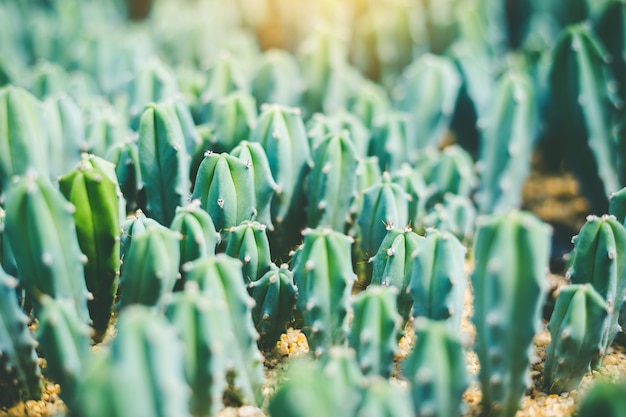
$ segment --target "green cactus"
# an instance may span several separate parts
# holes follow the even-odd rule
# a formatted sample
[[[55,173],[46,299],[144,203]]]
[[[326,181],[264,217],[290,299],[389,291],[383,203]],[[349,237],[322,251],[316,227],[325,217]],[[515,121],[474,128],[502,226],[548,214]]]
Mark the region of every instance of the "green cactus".
[[[192,199],[200,199],[200,205],[212,218],[218,232],[238,225],[245,220],[252,220],[258,212],[255,207],[256,201],[255,196],[254,181],[251,162],[246,162],[226,153],[219,154],[207,152],[204,159],[200,165],[193,192]]]
[[[0,89],[0,153],[0,191],[5,190],[9,186],[11,178],[15,175],[21,175],[30,170],[35,170],[43,175],[48,175],[48,158],[46,154],[48,139],[44,129],[43,122],[42,104],[33,96],[25,90],[11,85]]]
[[[134,233],[130,247],[123,260],[124,267],[122,271],[119,284],[120,294],[117,308],[121,310],[130,305],[139,304],[150,306],[163,305],[164,297],[172,292],[179,277],[180,251],[180,234],[160,225],[148,225],[144,231],[139,233]]]
[[[124,213],[124,205],[116,178],[113,164],[93,155],[84,155],[77,168],[63,176],[59,180],[59,188],[68,201],[72,203],[76,209],[73,214],[80,248],[87,259],[84,268],[86,285],[92,296],[88,302],[93,327],[96,332],[95,338],[99,340],[107,329],[116,292],[120,269],[120,215]]]
[[[601,217],[593,216],[588,216],[587,221],[581,229],[578,235],[573,238],[574,250],[571,260],[571,266],[566,275],[573,284],[581,284],[590,283],[605,300],[609,308],[609,314],[603,325],[603,332],[599,356],[603,357],[619,330],[618,320],[626,292],[626,263],[624,257],[620,255],[626,250],[626,228],[612,216],[605,215]],[[597,366],[595,359],[593,366]]]
[[[426,182],[421,172],[405,163],[394,170],[391,174],[391,181],[401,186],[407,194],[409,201],[408,209],[409,221],[409,226],[417,226],[421,224],[431,197],[434,192],[433,187],[426,184]]]
[[[184,371],[185,367],[183,347],[174,328],[165,319],[148,307],[135,305],[120,312],[117,324],[117,335],[108,348],[96,353],[90,362],[78,391],[76,404],[72,412],[85,417],[110,416],[162,417],[171,416],[190,417],[189,407],[190,391],[185,381]]]
[[[547,354],[543,372],[545,385],[551,393],[560,393],[576,389],[586,372],[590,371],[590,363],[600,352],[602,339],[603,325],[608,313],[607,304],[600,294],[595,290],[591,284],[572,284],[560,288],[554,309],[548,327],[550,331],[552,341],[547,350]]]
[[[480,159],[477,163],[480,179],[476,199],[479,211],[483,213],[502,212],[521,206],[522,188],[529,173],[531,155],[539,129],[537,102],[531,78],[521,71],[511,70],[501,76],[496,86],[489,116],[481,125]]]
[[[411,162],[418,149],[416,141],[416,137],[415,125],[412,118],[408,113],[396,110],[388,113],[385,117],[380,119],[379,123],[372,128],[368,154],[377,156],[378,157],[381,170],[390,172],[405,163]]]
[[[318,144],[313,151],[313,166],[308,177],[308,188],[307,225],[312,228],[319,227],[328,227],[340,232],[345,232],[347,224],[351,222],[350,213],[350,206],[356,192],[356,179],[355,171],[357,167],[357,158],[356,149],[346,133],[340,133],[329,136]]]
[[[236,91],[218,100],[215,104],[214,113],[216,141],[215,145],[213,149],[220,152],[229,152],[241,142],[245,140],[249,140],[251,133],[256,123],[257,115],[257,107],[254,97],[246,93],[240,91]]]
[[[426,228],[434,228],[443,231],[450,232],[465,244],[470,244],[474,233],[477,210],[473,203],[469,198],[449,193],[444,193],[442,202],[434,204],[431,210],[426,214],[422,220],[421,225]]]
[[[461,85],[460,75],[452,60],[447,57],[426,53],[415,59],[402,73],[395,91],[395,98],[398,108],[412,116],[415,123],[415,149],[419,150],[429,146],[436,147],[440,145],[450,124]]]
[[[607,380],[601,380],[593,384],[591,388],[584,396],[580,402],[578,408],[576,415],[580,417],[593,417],[597,416],[616,417],[622,416],[626,411],[626,380],[621,379],[616,382],[611,382]]]
[[[388,228],[387,233],[376,254],[369,261],[373,266],[371,285],[376,285],[389,286],[397,289],[397,301],[396,303],[398,311],[405,321],[409,319],[413,304],[413,298],[410,293],[410,282],[414,261],[415,252],[424,244],[424,238],[416,233],[410,228]]]
[[[390,100],[385,89],[379,85],[369,81],[364,81],[349,101],[348,108],[351,112],[358,116],[367,129],[371,131],[390,110],[391,106]]]
[[[134,216],[132,215],[122,222],[122,226],[121,227],[122,231],[120,239],[120,258],[122,261],[121,269],[123,270],[124,266],[124,261],[127,257],[133,238],[143,232],[148,228],[161,226],[156,220],[146,217],[142,210],[139,209],[135,212]]]
[[[297,257],[293,260],[294,280],[299,292],[296,307],[302,314],[304,322],[304,332],[307,337],[310,349],[318,356],[326,352],[330,346],[344,343],[348,332],[349,295],[356,276],[352,268],[351,247],[353,243],[353,238],[328,228],[320,228],[303,230],[304,241]]]
[[[85,126],[85,143],[86,151],[100,157],[106,157],[110,149],[123,143],[131,134],[123,122],[122,117],[110,103],[102,100],[94,100],[91,104],[87,105],[84,118]]]
[[[354,297],[353,306],[354,314],[348,339],[350,345],[356,352],[358,362],[365,376],[378,375],[388,379],[391,375],[395,356],[398,350],[398,341],[402,318],[397,311],[396,300],[398,296],[396,287],[372,286]]]
[[[170,224],[174,216],[176,207],[184,204],[187,200],[190,188],[189,177],[189,170],[190,158],[186,151],[185,138],[173,104],[163,103],[151,104],[146,107],[141,118],[138,145],[139,166],[141,171],[142,184],[145,191],[147,202],[147,211],[150,216],[162,224]]]
[[[267,156],[261,144],[257,142],[242,141],[235,148],[231,150],[230,154],[245,162],[252,173],[255,195],[256,220],[268,226],[269,231],[273,231],[274,227],[272,221],[271,206],[271,202],[277,190],[278,186],[274,180]]]
[[[460,416],[463,410],[462,397],[464,392],[469,385],[463,349],[454,332],[444,323],[422,318],[415,322],[416,344],[403,365],[403,371],[409,381],[410,388],[413,404],[414,416],[432,416],[453,417]]]
[[[225,230],[223,234],[226,244],[225,253],[233,258],[237,258],[242,261],[242,270],[245,284],[257,280],[270,269],[271,262],[271,258],[269,241],[267,235],[266,226],[255,221],[249,221],[245,220],[237,226],[231,227]]]
[[[286,325],[294,319],[294,309],[297,296],[297,290],[293,281],[293,272],[289,270],[287,263],[279,267],[272,263],[269,270],[257,280],[248,284],[248,292],[255,301],[255,305],[252,310],[252,316],[257,330],[260,336],[259,343],[260,347],[265,349],[273,347],[280,339],[281,334],[286,331]]]
[[[233,344],[226,347],[230,352],[232,360],[229,371],[232,378],[230,397],[235,397],[235,402],[252,405],[261,405],[263,401],[263,386],[265,381],[263,363],[263,358],[257,346],[258,334],[255,329],[251,311],[255,301],[248,295],[241,270],[241,262],[224,254],[219,254],[214,257],[210,257],[193,261],[186,266],[186,275],[187,281],[197,282],[202,292],[211,302],[226,303],[228,312],[220,319],[225,321],[227,328],[235,335]]]
[[[435,229],[427,229],[425,238],[412,254],[413,260],[408,286],[413,300],[413,309],[412,314],[417,317],[422,316],[435,320],[447,320],[454,331],[460,331],[461,319],[464,308],[464,297],[467,281],[465,270],[465,261],[466,249],[455,236],[447,232],[440,232]]]
[[[31,171],[12,184],[7,194],[5,231],[16,261],[20,281],[25,288],[29,297],[37,307],[40,296],[44,294],[54,298],[73,300],[78,316],[85,323],[89,323],[90,319],[87,307],[88,292],[85,281],[84,268],[85,257],[80,248],[73,216],[76,207],[68,202],[50,180]]]
[[[203,89],[200,97],[200,101],[196,110],[196,115],[195,119],[200,123],[207,123],[215,120],[216,111],[216,107],[221,99],[236,91],[248,91],[245,87],[245,78],[237,64],[236,60],[228,53],[222,53],[212,64],[206,72],[206,83]]]
[[[0,407],[9,407],[22,400],[37,400],[41,397],[43,385],[41,371],[35,349],[37,342],[28,328],[30,320],[19,306],[16,290],[18,280],[10,276],[0,267],[0,329]]]
[[[91,358],[91,328],[79,320],[74,306],[66,300],[56,300],[44,295],[37,333],[37,337],[43,356],[46,360],[45,374],[61,386],[61,396],[64,402],[70,406],[75,402],[77,390],[82,382],[87,365]]]
[[[272,49],[264,52],[256,70],[252,82],[252,93],[258,105],[269,104],[276,104],[286,106],[294,106],[298,104],[302,90],[302,84],[297,61],[290,53],[285,50],[279,49]]]
[[[353,144],[359,157],[366,157],[369,147],[370,135],[370,131],[356,115],[342,109],[330,115],[326,115],[319,113],[313,115],[307,124],[308,135],[311,149],[317,148],[319,143],[326,139],[327,136],[346,132],[348,137]]]
[[[389,380],[382,378],[373,378],[368,381],[363,389],[362,399],[354,415],[361,417],[387,417],[408,416],[412,415],[412,409],[410,396],[406,390]]]
[[[140,206],[144,206],[145,193],[140,191],[142,180],[139,158],[138,144],[136,140],[126,140],[112,145],[107,151],[105,155],[106,159],[114,164],[117,179],[126,203],[126,212],[130,213],[138,210]]]
[[[619,223],[624,224],[626,221],[626,187],[614,192],[609,195],[609,208],[608,213],[616,218]]]
[[[506,213],[482,217],[479,222],[473,248],[475,267],[472,277],[475,303],[473,321],[476,327],[476,351],[481,365],[479,377],[483,395],[482,403],[484,412],[497,416],[514,416],[519,408],[521,399],[530,381],[529,371],[532,340],[539,327],[542,303],[548,285],[547,278],[551,230],[548,226],[529,213],[513,211]]]
[[[477,184],[477,179],[474,170],[474,163],[470,154],[458,145],[452,145],[445,148],[440,152],[435,152],[432,156],[427,153],[422,154],[422,157],[428,159],[432,158],[432,160],[420,161],[417,164],[418,170],[422,172],[426,181],[434,190],[433,194],[429,200],[429,204],[433,205],[437,202],[442,201],[444,194],[449,193],[469,198]]]

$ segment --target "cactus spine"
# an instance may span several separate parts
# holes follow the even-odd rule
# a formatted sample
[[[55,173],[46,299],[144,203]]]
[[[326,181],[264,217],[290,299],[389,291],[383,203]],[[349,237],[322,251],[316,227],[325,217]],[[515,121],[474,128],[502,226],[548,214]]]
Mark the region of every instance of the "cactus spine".
[[[602,340],[603,324],[607,316],[607,304],[600,294],[589,284],[573,284],[561,288],[548,327],[550,331],[552,341],[547,350],[547,355],[544,367],[544,385],[553,393],[559,393],[572,390],[577,388],[585,373],[590,370],[590,363],[600,352]]]
[[[474,252],[475,267],[472,277],[475,301],[474,323],[476,327],[476,350],[481,366],[479,377],[483,394],[483,410],[496,416],[514,416],[520,405],[520,401],[529,383],[530,352],[533,338],[538,328],[543,296],[547,289],[547,275],[551,232],[548,226],[532,215],[524,212],[514,211],[503,214],[481,217],[474,241]],[[509,323],[517,323],[512,328]]]

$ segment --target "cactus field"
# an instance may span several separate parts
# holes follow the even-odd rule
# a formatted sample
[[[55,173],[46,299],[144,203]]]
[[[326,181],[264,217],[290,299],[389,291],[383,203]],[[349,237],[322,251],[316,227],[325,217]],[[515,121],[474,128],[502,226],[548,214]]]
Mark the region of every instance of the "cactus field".
[[[0,417],[559,417],[626,416],[626,0],[0,0]]]

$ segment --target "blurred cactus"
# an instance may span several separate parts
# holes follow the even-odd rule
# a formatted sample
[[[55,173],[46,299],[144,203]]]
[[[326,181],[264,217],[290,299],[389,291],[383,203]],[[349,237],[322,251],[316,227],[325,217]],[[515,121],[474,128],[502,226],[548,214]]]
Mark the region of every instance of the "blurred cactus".
[[[297,61],[289,52],[279,49],[273,49],[265,52],[255,72],[252,84],[252,93],[255,98],[258,105],[269,104],[276,104],[290,107],[298,104],[302,90],[302,84]]]
[[[238,259],[242,262],[242,271],[245,284],[257,280],[270,269],[271,261],[270,247],[265,226],[259,222],[245,220],[238,225],[224,230],[223,237],[226,242],[225,254]]]
[[[438,230],[450,232],[465,244],[470,244],[474,233],[477,211],[473,203],[469,198],[455,195],[450,193],[443,194],[443,201],[434,205],[430,212],[425,215],[421,223],[424,228],[434,228]]]
[[[105,155],[106,159],[115,165],[115,171],[118,182],[126,203],[126,212],[130,213],[138,210],[140,206],[144,206],[145,192],[139,190],[143,184],[140,166],[138,146],[136,140],[127,140],[113,145],[107,151]]]
[[[220,152],[229,152],[241,142],[249,140],[252,131],[256,123],[257,115],[257,109],[255,100],[251,95],[238,91],[229,94],[216,102],[214,112],[216,140],[214,150]]]
[[[378,157],[381,170],[386,171],[390,171],[406,162],[410,163],[418,148],[416,127],[411,117],[408,113],[399,111],[394,111],[381,118],[377,124],[372,127],[368,155],[374,155]]]
[[[590,389],[583,397],[579,404],[576,415],[580,417],[592,417],[596,416],[617,417],[624,415],[626,411],[626,381],[622,379],[616,382],[604,381],[601,380],[592,385]]]

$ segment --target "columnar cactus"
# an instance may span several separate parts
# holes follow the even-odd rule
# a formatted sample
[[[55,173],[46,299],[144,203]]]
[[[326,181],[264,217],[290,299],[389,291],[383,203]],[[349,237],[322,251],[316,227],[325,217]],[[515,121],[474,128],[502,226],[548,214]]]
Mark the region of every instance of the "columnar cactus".
[[[442,231],[446,231],[451,233],[464,243],[470,244],[473,236],[477,214],[476,208],[471,200],[467,197],[459,196],[449,193],[443,194],[443,201],[435,204],[422,220],[421,225],[426,228],[430,227]]]
[[[126,211],[130,213],[138,210],[140,206],[144,206],[145,193],[140,191],[142,180],[139,157],[138,146],[136,140],[126,140],[114,144],[108,149],[104,157],[115,165],[115,171],[118,182],[126,203]]]
[[[413,303],[413,298],[410,293],[410,283],[415,255],[418,250],[424,243],[424,238],[416,233],[410,228],[388,228],[387,233],[375,256],[369,259],[369,262],[373,264],[371,285],[391,286],[397,289],[397,308],[403,319],[407,321],[410,316]]]
[[[615,417],[623,415],[626,411],[626,381],[622,379],[616,382],[604,381],[597,381],[584,396],[581,401],[576,415],[580,417],[610,416]]]
[[[444,135],[450,124],[461,85],[460,75],[452,60],[448,57],[425,53],[414,60],[404,71],[398,82],[395,97],[398,108],[410,115],[415,122],[416,136],[415,149],[422,149],[428,146],[436,147],[440,145]]]
[[[615,217],[618,222],[624,224],[626,220],[626,187],[614,192],[609,195],[609,214]]]
[[[294,262],[294,280],[299,292],[296,308],[303,313],[304,329],[311,350],[318,356],[326,352],[330,346],[344,343],[348,332],[349,298],[353,282],[357,279],[352,268],[351,247],[354,241],[351,237],[327,228],[307,229],[303,232],[304,240],[302,247]]]
[[[355,415],[359,417],[386,417],[409,416],[413,414],[410,396],[407,391],[400,386],[382,378],[374,378],[367,382],[363,390],[361,402],[357,408]]]
[[[271,212],[271,203],[275,193],[278,191],[278,186],[274,180],[267,155],[260,143],[256,142],[242,141],[235,148],[231,150],[230,154],[245,162],[248,166],[252,174],[254,186],[256,214],[255,219],[261,223],[265,224],[271,232],[274,228]]]
[[[240,72],[235,59],[229,53],[223,53],[216,59],[206,72],[206,83],[200,97],[200,102],[197,110],[195,119],[202,123],[210,122],[215,120],[216,108],[220,100],[229,94],[242,89],[245,83],[244,78]]]
[[[403,366],[403,371],[409,381],[410,389],[413,402],[414,416],[429,416],[456,417],[462,414],[462,396],[469,383],[462,346],[450,328],[444,323],[422,318],[416,321],[416,344]]]
[[[414,226],[420,225],[426,213],[426,209],[430,198],[434,191],[433,186],[428,186],[421,172],[407,164],[403,164],[392,171],[391,176],[393,182],[401,186],[407,194],[409,202],[408,209],[409,221],[409,225]]]
[[[626,292],[626,258],[622,255],[626,249],[626,228],[612,216],[606,216],[599,217],[590,215],[577,236],[573,237],[574,249],[571,266],[567,273],[568,278],[575,284],[590,283],[606,301],[609,309],[609,314],[603,325],[603,334],[599,355],[603,356],[612,342],[619,329],[618,320]]]
[[[451,193],[469,198],[477,183],[472,157],[462,148],[458,145],[452,145],[445,148],[442,152],[434,154],[434,160],[424,163],[427,165],[419,168],[422,172],[427,183],[434,187],[434,196],[429,200],[433,203],[440,201],[446,193]]]
[[[319,143],[329,135],[347,132],[347,136],[354,145],[357,155],[362,158],[366,157],[369,148],[370,134],[369,129],[365,127],[364,123],[354,114],[342,109],[330,115],[326,115],[319,113],[313,115],[307,125],[309,140],[311,148],[315,149]]]
[[[320,142],[314,150],[313,165],[308,177],[307,225],[312,228],[319,227],[329,227],[339,232],[345,232],[346,226],[350,221],[350,206],[356,191],[356,179],[355,171],[357,164],[356,149],[346,133],[339,133],[328,137]]]
[[[0,153],[0,182],[2,190],[6,191],[11,179],[15,175],[25,174],[28,170],[36,170],[42,175],[48,175],[48,159],[46,155],[47,142],[48,140],[43,125],[42,104],[33,96],[25,90],[17,87],[9,86],[0,89],[0,128]]]
[[[142,184],[145,191],[147,202],[146,206],[148,214],[162,224],[170,224],[174,216],[176,207],[184,204],[187,200],[190,187],[189,178],[189,170],[190,158],[187,153],[184,135],[174,107],[171,103],[148,104],[141,117],[138,146],[139,165],[141,170]]]
[[[413,156],[418,148],[416,141],[416,135],[414,121],[408,113],[397,111],[391,111],[372,128],[372,136],[370,141],[368,154],[378,156],[381,171],[392,171],[395,167],[399,167],[402,163],[411,162]]]
[[[552,316],[548,325],[551,335],[551,343],[547,350],[547,355],[543,373],[544,377],[544,385],[553,393],[559,393],[576,389],[586,372],[590,370],[590,363],[599,354],[602,344],[603,325],[608,313],[607,304],[600,294],[595,290],[591,284],[573,284],[560,288]]]
[[[411,255],[413,263],[408,285],[413,301],[413,307],[412,314],[417,317],[422,316],[435,320],[447,320],[454,331],[460,330],[461,318],[464,308],[464,295],[467,284],[467,280],[465,272],[465,261],[466,249],[455,236],[447,232],[440,232],[435,229],[428,229],[424,240]]]
[[[350,111],[359,117],[367,129],[371,131],[388,112],[391,108],[390,100],[386,93],[386,90],[381,86],[368,81],[364,81],[359,89],[355,93],[351,99],[348,107]]]
[[[91,357],[91,328],[79,320],[74,306],[66,300],[56,300],[46,296],[42,301],[42,309],[39,318],[39,325],[37,329],[37,339],[46,362],[45,373],[61,386],[61,396],[66,404],[70,406],[75,402],[77,390],[82,382],[87,365]]]
[[[379,375],[385,378],[389,378],[392,372],[394,356],[397,352],[399,335],[402,318],[398,313],[396,304],[397,288],[378,286],[371,286],[366,290],[360,293],[353,301],[353,308],[354,314],[348,339],[350,345],[356,352],[358,362],[365,375]]]
[[[271,103],[286,106],[294,106],[298,103],[303,88],[296,59],[287,51],[280,49],[273,49],[265,52],[264,53],[254,75],[252,82],[252,93],[255,98],[258,105],[262,105],[266,103]]]
[[[122,261],[122,268],[123,270],[125,260],[129,251],[134,237],[145,231],[148,227],[155,227],[162,226],[156,220],[146,217],[142,210],[140,209],[135,212],[134,216],[130,215],[127,219],[123,221],[121,227],[122,231],[120,239],[120,257]]]
[[[539,128],[538,112],[533,84],[531,78],[521,71],[511,70],[501,76],[496,88],[488,119],[481,124],[480,158],[477,164],[480,178],[476,199],[480,211],[484,213],[501,212],[520,207],[521,201],[521,190],[530,169],[530,158]]]
[[[526,388],[530,384],[529,371],[532,340],[538,329],[541,314],[542,300],[547,289],[547,277],[551,231],[548,226],[532,215],[524,212],[513,211],[508,213],[482,217],[479,222],[473,249],[475,265],[472,280],[475,301],[473,321],[476,327],[476,350],[481,366],[479,375],[483,396],[482,402],[485,412],[497,416],[515,416]]]
[[[252,310],[252,316],[257,330],[260,336],[259,345],[263,348],[271,347],[279,341],[281,334],[285,332],[287,324],[294,319],[294,309],[297,296],[297,290],[293,281],[293,272],[289,270],[288,265],[283,263],[280,267],[272,263],[269,270],[257,280],[248,284],[248,292],[255,301],[255,305]]]
[[[257,114],[257,108],[255,100],[251,95],[238,91],[230,94],[218,100],[215,104],[214,115],[216,130],[216,151],[230,152],[235,147],[242,141],[249,139],[252,130],[256,124]]]
[[[97,339],[99,339],[107,329],[116,292],[120,269],[120,213],[124,207],[113,164],[93,155],[85,155],[77,168],[63,176],[59,180],[59,188],[68,201],[72,203],[76,209],[73,213],[79,245],[82,252],[87,258],[84,267],[86,285],[91,294],[88,305]]]
[[[88,291],[85,283],[84,268],[85,257],[81,251],[77,235],[73,214],[76,210],[75,206],[68,202],[50,180],[31,171],[13,183],[7,195],[6,214],[6,233],[15,258],[20,280],[32,301],[37,305],[39,297],[44,293],[54,298],[65,298],[73,300],[78,315],[83,322],[90,323],[87,305]]]
[[[269,270],[271,263],[270,247],[265,225],[257,222],[244,220],[237,226],[230,227],[224,231],[223,236],[226,241],[225,253],[233,258],[237,258],[242,261],[242,270],[245,283],[255,281]]]
[[[87,417],[110,416],[164,417],[169,416],[191,417],[189,410],[190,391],[185,381],[184,368],[184,350],[173,326],[151,309],[144,306],[132,306],[120,312],[117,324],[118,332],[109,349],[97,352],[85,373],[84,380],[78,391],[76,406],[73,411],[79,415]]]
[[[104,101],[94,101],[87,109],[85,117],[85,131],[86,151],[100,157],[106,157],[107,153],[112,147],[122,143],[130,133],[128,129],[124,124],[121,116],[112,105]]]
[[[251,162],[241,160],[226,153],[219,154],[207,152],[199,168],[193,192],[192,199],[200,199],[200,205],[212,218],[218,232],[239,225],[243,220],[253,220],[257,212],[252,167]]]
[[[153,306],[164,303],[164,296],[171,293],[179,276],[180,250],[179,242],[180,238],[179,234],[163,226],[157,225],[150,225],[142,232],[134,235],[129,249],[123,261],[124,265],[120,279],[120,293],[118,309],[134,304],[141,304],[149,306]]]
[[[35,349],[37,342],[28,328],[30,320],[19,306],[16,291],[18,281],[0,268],[0,318],[0,366],[0,407],[8,407],[21,400],[38,400],[42,394],[42,377]]]
[[[188,264],[186,272],[187,281],[197,282],[201,290],[211,302],[226,303],[228,312],[222,319],[235,336],[235,342],[226,348],[233,350],[232,355],[233,361],[231,370],[233,395],[243,404],[261,405],[263,401],[263,393],[262,389],[264,384],[263,359],[256,342],[259,336],[255,329],[251,313],[254,301],[247,293],[241,269],[241,262],[224,254],[219,254],[214,257],[196,260]]]

